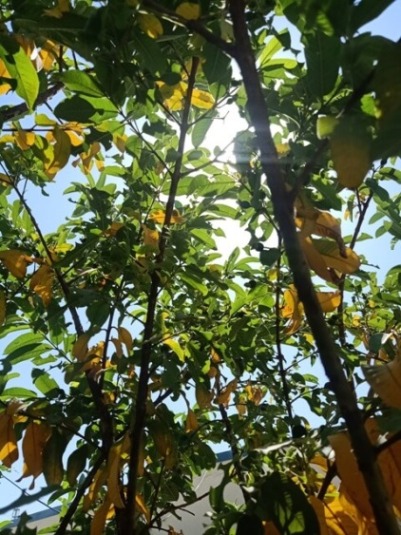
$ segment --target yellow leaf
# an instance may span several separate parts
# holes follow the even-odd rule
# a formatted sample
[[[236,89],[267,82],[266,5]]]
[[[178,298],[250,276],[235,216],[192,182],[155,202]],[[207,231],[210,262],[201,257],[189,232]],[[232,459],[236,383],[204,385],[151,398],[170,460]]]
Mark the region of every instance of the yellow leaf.
[[[4,292],[2,291],[0,291],[0,327],[5,322],[6,316],[6,297]]]
[[[125,504],[122,498],[122,491],[120,478],[121,458],[123,441],[120,441],[111,448],[108,459],[108,472],[107,485],[109,497],[112,502],[116,507],[121,509],[125,508]]]
[[[341,296],[340,292],[316,292],[317,298],[321,306],[323,313],[327,313],[335,311],[341,303]]]
[[[209,391],[205,384],[203,383],[198,383],[196,386],[195,394],[197,403],[200,409],[207,409],[211,407],[211,403],[213,398],[213,392]]]
[[[94,160],[101,151],[101,147],[99,142],[95,141],[95,142],[91,144],[89,150],[80,154],[80,159],[73,162],[72,164],[75,168],[81,160],[84,172],[87,173],[91,170],[93,163],[93,158]]]
[[[23,472],[22,478],[30,476],[37,478],[43,471],[43,462],[42,455],[44,447],[51,434],[51,428],[43,423],[33,421],[27,426],[22,443],[22,449],[24,461]]]
[[[119,327],[118,328],[118,333],[119,339],[125,346],[127,350],[128,355],[132,349],[133,345],[133,339],[131,333],[125,328],[121,326]]]
[[[117,358],[121,358],[123,355],[122,345],[120,340],[116,338],[113,337],[112,339],[111,337],[111,341],[114,345],[116,350],[116,354]]]
[[[178,111],[183,108],[183,104],[184,98],[186,92],[187,86],[183,81],[175,85],[171,86],[160,81],[159,80],[156,84],[160,92],[161,96],[163,100],[163,105],[168,109],[172,111]]]
[[[390,407],[401,408],[401,362],[400,357],[397,356],[394,360],[382,365],[372,366],[367,366],[363,367],[365,377],[371,387],[384,403]]]
[[[214,98],[211,93],[200,89],[194,88],[192,94],[191,100],[191,104],[197,108],[209,110],[214,106],[215,102]]]
[[[146,504],[142,495],[141,494],[137,494],[135,498],[136,505],[139,512],[140,511],[145,517],[147,522],[149,523],[151,519],[151,516],[150,511]]]
[[[153,212],[152,212],[149,218],[157,223],[164,224],[165,218],[165,211],[163,210],[157,210]],[[170,222],[172,224],[179,224],[184,222],[185,218],[181,216],[179,212],[177,212],[179,211],[174,209],[172,213],[172,214]]]
[[[290,285],[288,289],[284,291],[283,296],[283,306],[281,310],[281,314],[284,319],[288,319],[290,320],[285,330],[285,335],[291,335],[295,333],[300,327],[302,323],[303,315],[303,306],[299,299],[297,290],[296,290],[294,285]]]
[[[57,7],[49,9],[44,9],[43,14],[49,17],[58,18],[62,18],[63,14],[67,12],[69,12],[70,9],[69,0],[58,0],[57,5]]]
[[[200,7],[198,4],[191,2],[182,2],[176,9],[176,13],[181,17],[187,20],[194,20],[199,18],[200,16]]]
[[[86,333],[79,336],[73,346],[72,350],[72,354],[76,359],[80,361],[84,361],[87,355],[88,351],[88,343],[91,337],[89,334]]]
[[[32,276],[30,282],[30,289],[34,291],[42,300],[44,305],[46,307],[50,304],[52,297],[52,290],[54,278],[54,270],[49,266],[43,263],[39,268]]]
[[[150,250],[157,251],[159,246],[159,232],[153,229],[151,229],[145,225],[142,225],[143,238],[144,242],[144,243]]]
[[[6,185],[12,185],[13,183],[10,177],[10,176],[7,175],[3,173],[0,173],[0,183]]]
[[[11,249],[13,250],[0,251],[0,259],[4,264],[9,271],[17,278],[24,278],[26,274],[27,264],[30,259],[22,251]]]
[[[88,492],[84,497],[83,504],[83,511],[87,512],[92,504],[97,498],[99,492],[103,485],[107,480],[108,471],[107,470],[107,466],[105,466],[98,470],[95,475],[89,487]]]
[[[373,515],[367,490],[363,478],[359,469],[355,458],[353,454],[348,434],[344,432],[340,432],[330,436],[329,441],[335,453],[337,471],[343,485],[347,493],[358,509],[367,519],[372,519]]]
[[[265,393],[260,386],[248,384],[245,388],[245,391],[247,395],[247,399],[256,405],[259,405],[261,401],[265,395]]]
[[[5,411],[0,414],[0,460],[6,467],[10,468],[13,463],[18,460],[19,455],[18,452],[17,441],[14,429],[14,417]]]
[[[199,427],[199,424],[196,415],[193,410],[189,409],[187,414],[186,421],[185,429],[187,433],[196,431]]]
[[[60,45],[58,45],[54,42],[50,40],[46,40],[42,46],[39,52],[39,56],[41,63],[42,67],[45,71],[49,71],[52,67],[55,60],[60,54]]]
[[[329,535],[358,535],[358,527],[349,514],[348,515],[349,508],[343,508],[344,503],[340,501],[339,496],[328,502],[324,501],[324,512],[326,525],[329,531]]]
[[[237,386],[237,380],[235,379],[231,381],[227,384],[227,385],[216,398],[216,403],[223,405],[227,407],[229,403],[231,396],[232,393],[236,390]]]
[[[104,235],[114,237],[121,228],[124,227],[124,224],[119,222],[114,221],[116,222],[112,222],[109,228],[104,231]]]
[[[320,500],[314,496],[308,496],[308,500],[315,512],[319,523],[320,531],[320,535],[331,535],[328,529],[325,516],[325,512],[324,503]]]
[[[9,73],[3,60],[1,58],[0,60],[0,78],[3,79],[0,84],[0,95],[8,93],[11,90],[12,86],[3,80],[8,78],[11,79],[11,77]]]
[[[313,245],[324,258],[327,267],[334,269],[344,274],[351,274],[358,270],[360,266],[360,260],[357,254],[351,248],[346,248],[341,252],[336,243],[327,239],[321,239],[317,240],[313,239]]]
[[[67,164],[71,151],[71,144],[70,137],[60,128],[56,127],[53,132],[54,137],[56,141],[54,145],[49,145],[44,152],[45,158],[44,167],[45,173],[49,179],[53,179],[60,169],[61,169]]]
[[[14,135],[15,141],[18,147],[22,150],[27,150],[32,146],[34,145],[35,141],[35,133],[33,132],[26,131],[22,130],[18,130]]]
[[[90,535],[99,535],[104,533],[105,524],[110,512],[114,513],[114,505],[107,494],[103,502],[96,510],[91,522],[90,531]]]
[[[153,14],[140,14],[138,17],[139,25],[143,32],[147,34],[151,38],[156,39],[163,34],[163,27],[159,19]]]

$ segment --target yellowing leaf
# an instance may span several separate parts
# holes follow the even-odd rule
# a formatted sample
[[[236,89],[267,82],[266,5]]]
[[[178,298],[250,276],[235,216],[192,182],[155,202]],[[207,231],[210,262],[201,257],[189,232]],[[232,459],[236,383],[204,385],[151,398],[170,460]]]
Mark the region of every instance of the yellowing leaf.
[[[116,354],[117,358],[121,358],[123,356],[123,352],[122,345],[120,339],[113,337],[112,336],[111,341],[114,345],[116,350]]]
[[[401,362],[400,357],[397,356],[394,360],[382,365],[372,366],[367,366],[363,367],[365,377],[371,387],[384,403],[390,407],[401,408]]]
[[[265,393],[260,386],[256,385],[248,384],[245,388],[246,395],[248,400],[258,406],[265,395]]]
[[[53,64],[58,56],[60,55],[60,51],[61,47],[54,42],[50,40],[46,40],[42,46],[39,52],[39,56],[42,68],[46,71],[48,71],[52,68]]]
[[[30,260],[22,251],[11,249],[13,250],[0,251],[0,259],[4,264],[9,271],[17,278],[24,278],[26,274],[27,264]]]
[[[317,120],[316,130],[317,132],[317,138],[322,139],[329,137],[333,132],[339,122],[338,118],[331,116],[319,116]]]
[[[88,352],[88,343],[90,339],[90,335],[86,333],[79,336],[73,346],[72,350],[72,354],[76,359],[80,361],[84,361]]]
[[[303,306],[299,299],[297,290],[294,285],[290,285],[289,288],[284,291],[283,296],[283,306],[281,310],[281,314],[283,318],[291,320],[286,327],[285,332],[286,335],[291,335],[295,333],[300,327],[302,323],[303,315]]]
[[[320,535],[331,535],[328,529],[326,522],[324,506],[323,502],[314,496],[308,496],[308,500],[315,512],[319,523],[320,531]]]
[[[5,411],[0,414],[0,460],[6,467],[10,468],[13,463],[18,460],[18,452],[17,441],[14,429],[14,417]]]
[[[0,183],[6,185],[12,185],[13,183],[10,177],[10,176],[7,175],[3,173],[0,173]]]
[[[211,93],[200,89],[194,88],[192,93],[191,104],[197,108],[209,110],[214,106],[215,102],[214,98]]]
[[[347,506],[343,507],[345,504],[337,496],[335,499],[324,503],[324,512],[326,525],[330,535],[359,535],[358,527],[349,514],[350,510]],[[318,515],[319,520],[320,522],[320,517]],[[313,507],[313,501],[311,503]],[[316,512],[315,506],[314,508]]]
[[[151,229],[145,225],[142,225],[143,239],[145,245],[150,249],[154,251],[158,251],[159,241],[159,232],[153,229]]]
[[[136,505],[139,512],[140,511],[145,517],[147,522],[149,523],[151,519],[151,516],[150,511],[146,504],[142,495],[141,494],[137,494],[135,498]]]
[[[22,150],[27,150],[32,146],[34,145],[35,141],[35,136],[34,132],[31,132],[22,130],[18,130],[14,135],[15,141],[18,147]]]
[[[0,78],[3,79],[0,84],[0,95],[8,93],[11,90],[12,86],[8,83],[3,80],[7,78],[12,78],[8,71],[6,66],[2,59],[0,59]]]
[[[350,274],[359,269],[360,263],[359,258],[354,251],[349,248],[344,248],[344,250],[340,251],[337,243],[326,239],[314,239],[307,237],[300,240],[300,244],[310,267],[320,277],[329,282],[338,283],[338,277],[334,271],[337,271],[343,274]]]
[[[133,339],[131,333],[125,328],[121,326],[119,327],[118,328],[118,332],[119,340],[125,345],[128,355],[131,351],[133,346]]]
[[[111,511],[114,515],[114,505],[107,494],[103,502],[96,510],[91,522],[90,531],[90,535],[98,535],[104,533],[105,525]]]
[[[340,292],[316,292],[317,297],[320,304],[323,312],[327,313],[335,311],[341,303],[341,296]]]
[[[155,39],[162,35],[163,35],[163,27],[159,19],[153,14],[140,14],[138,17],[139,25],[143,32],[147,34],[151,38]]]
[[[104,231],[104,235],[114,237],[121,228],[124,227],[124,224],[119,222],[115,222],[117,221],[113,222],[112,223],[109,228]]]
[[[186,420],[185,429],[187,433],[196,431],[199,427],[199,424],[196,415],[193,410],[189,409],[187,415]]]
[[[199,18],[200,16],[200,7],[198,4],[191,2],[182,2],[176,9],[176,13],[181,17],[187,20],[194,20]]]
[[[358,130],[355,130],[346,123],[338,126],[331,137],[330,141],[331,155],[333,162],[333,166],[337,173],[339,184],[350,189],[358,188],[362,183],[371,166],[370,144],[368,136]]]
[[[237,386],[237,380],[235,379],[231,381],[227,384],[227,385],[220,393],[216,398],[216,403],[220,404],[226,407],[228,406],[231,396],[232,393],[236,390]]]
[[[197,403],[200,409],[207,409],[211,407],[211,403],[213,398],[213,392],[209,391],[205,384],[203,383],[198,383],[196,386],[195,394]]]
[[[42,264],[39,268],[32,276],[30,282],[30,289],[34,291],[42,300],[45,307],[47,307],[50,303],[52,298],[52,292],[54,277],[54,269],[46,264]]]
[[[150,214],[149,218],[157,223],[162,224],[164,224],[165,220],[165,211],[163,210],[156,210]],[[173,210],[173,211],[170,222],[172,224],[179,224],[184,222],[185,218],[181,216],[177,210]]]
[[[185,353],[183,349],[178,341],[170,337],[162,339],[163,344],[167,345],[177,356],[181,362],[185,362]]]
[[[124,451],[123,446],[125,441],[121,440],[111,448],[108,459],[108,472],[107,485],[109,497],[114,505],[119,509],[125,508],[125,504],[122,498],[122,489],[120,477],[120,472],[122,460],[121,458]]]
[[[5,322],[6,314],[6,297],[4,292],[2,291],[0,291],[0,327]]]
[[[43,10],[43,14],[49,17],[58,18],[62,18],[63,14],[68,12],[70,11],[70,7],[69,0],[58,0],[57,5],[57,7],[49,9]]]
[[[107,481],[107,477],[108,473],[107,466],[104,467],[98,470],[95,475],[89,487],[88,492],[84,497],[83,504],[83,508],[84,512],[87,512],[92,504],[97,498],[99,492],[104,483]]]
[[[54,145],[49,144],[47,148],[44,151],[45,160],[44,165],[45,174],[47,175],[49,179],[53,179],[60,169],[62,169],[68,162],[71,151],[71,144],[70,137],[60,128],[56,127],[53,134],[56,141]]]
[[[43,471],[43,460],[42,455],[44,447],[51,434],[51,428],[43,423],[33,421],[27,426],[22,443],[22,449],[24,461],[23,472],[23,478],[30,476],[37,478]]]
[[[323,239],[313,240],[313,245],[323,257],[327,267],[334,269],[344,274],[351,274],[358,270],[360,266],[360,260],[357,254],[351,248],[345,248],[344,251],[340,251],[337,244],[331,240]]]
[[[329,441],[335,453],[337,471],[343,485],[348,495],[365,518],[369,519],[373,519],[373,513],[371,507],[367,490],[362,476],[352,451],[351,444],[347,433],[341,432],[330,436]]]

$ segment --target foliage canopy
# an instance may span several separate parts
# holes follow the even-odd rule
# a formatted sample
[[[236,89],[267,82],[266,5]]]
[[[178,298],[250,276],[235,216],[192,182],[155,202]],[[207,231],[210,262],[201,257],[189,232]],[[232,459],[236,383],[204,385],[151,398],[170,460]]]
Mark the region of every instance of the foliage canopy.
[[[216,446],[230,448],[233,459],[223,466],[222,484],[208,492],[212,514],[204,533],[360,534],[399,533],[396,517],[401,518],[400,414],[401,402],[400,265],[393,266],[378,284],[375,254],[358,254],[360,243],[389,235],[394,246],[401,237],[400,194],[401,173],[394,164],[401,153],[401,44],[360,30],[393,3],[389,0],[259,0],[197,1],[165,0],[1,0],[0,91],[6,103],[1,106],[0,168],[0,333],[4,346],[0,384],[0,459],[4,473],[22,459],[22,476],[44,487],[36,495],[63,502],[57,534],[92,533],[145,534],[162,527],[173,535],[164,518],[198,501],[193,478],[217,466]],[[240,228],[249,236],[249,244],[222,257],[218,244],[225,228],[231,243]],[[209,137],[228,111],[235,109],[247,127]],[[69,206],[68,216],[57,228],[52,187],[68,179],[61,210]],[[234,505],[224,500],[224,488],[231,481],[242,491],[243,505]],[[328,379],[317,376],[315,362],[321,360]],[[18,533],[31,533],[22,518]],[[44,226],[42,214],[54,214]]]

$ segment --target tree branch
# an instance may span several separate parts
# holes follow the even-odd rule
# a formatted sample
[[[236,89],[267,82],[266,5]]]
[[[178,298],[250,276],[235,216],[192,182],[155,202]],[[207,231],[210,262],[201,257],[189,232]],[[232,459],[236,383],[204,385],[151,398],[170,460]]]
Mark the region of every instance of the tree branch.
[[[283,240],[289,264],[300,299],[303,303],[306,315],[318,348],[324,369],[335,393],[340,410],[349,430],[353,449],[367,488],[379,532],[391,535],[399,535],[399,530],[376,458],[376,454],[364,427],[361,413],[358,408],[356,397],[345,376],[338,354],[338,350],[324,317],[321,307],[317,299],[310,275],[298,238],[294,221],[292,195],[287,191],[285,181],[270,129],[270,121],[256,66],[245,17],[245,0],[229,0],[229,7],[234,29],[235,47],[234,57],[239,65],[247,94],[249,115],[255,131],[261,158],[261,164],[270,189],[274,212]]]
[[[148,299],[147,315],[144,330],[141,357],[141,365],[135,406],[132,411],[131,426],[131,445],[128,478],[127,500],[124,519],[119,528],[121,535],[135,535],[135,520],[138,468],[141,442],[146,421],[146,404],[148,393],[149,370],[153,347],[152,337],[154,333],[154,328],[158,295],[160,287],[160,278],[158,273],[155,269],[151,276],[151,284]],[[155,260],[156,266],[161,267],[163,263],[178,185],[181,175],[181,169],[187,131],[189,123],[189,116],[193,89],[195,84],[196,74],[200,58],[193,57],[191,70],[188,80],[188,88],[184,106],[178,148],[178,154],[171,180],[170,189],[166,205],[165,218],[159,241],[159,252]]]

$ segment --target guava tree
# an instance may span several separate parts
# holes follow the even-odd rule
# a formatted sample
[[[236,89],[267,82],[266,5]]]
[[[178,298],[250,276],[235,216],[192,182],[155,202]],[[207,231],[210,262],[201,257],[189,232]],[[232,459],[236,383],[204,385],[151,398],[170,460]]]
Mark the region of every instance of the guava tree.
[[[63,504],[55,534],[90,533],[146,534],[153,530],[177,533],[164,519],[207,497],[196,494],[193,478],[217,466],[216,448],[231,450],[231,460],[222,466],[221,484],[207,492],[212,514],[204,533],[327,534],[396,534],[401,513],[401,416],[400,264],[392,267],[379,281],[375,265],[401,237],[399,156],[401,149],[401,44],[362,30],[391,4],[391,0],[254,0],[183,2],[179,0],[2,0],[0,44],[1,194],[0,317],[3,352],[0,397],[0,460],[4,471],[16,466],[31,483],[30,493],[3,507],[2,512],[44,495]],[[223,491],[229,482],[236,484],[244,497],[241,506],[226,502]],[[227,113],[236,113],[240,120],[217,131]],[[224,232],[231,251],[228,257],[220,252]],[[236,247],[237,234],[247,234],[248,246]],[[22,517],[18,533],[32,533]],[[316,362],[322,363],[326,378],[316,371]]]

